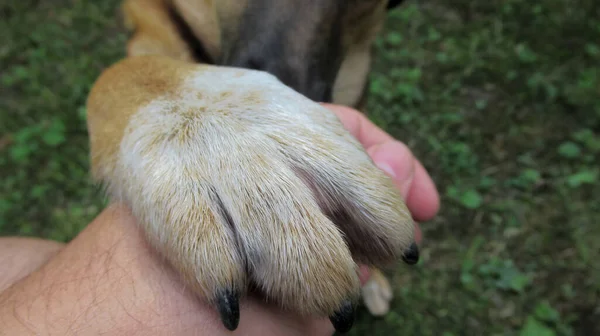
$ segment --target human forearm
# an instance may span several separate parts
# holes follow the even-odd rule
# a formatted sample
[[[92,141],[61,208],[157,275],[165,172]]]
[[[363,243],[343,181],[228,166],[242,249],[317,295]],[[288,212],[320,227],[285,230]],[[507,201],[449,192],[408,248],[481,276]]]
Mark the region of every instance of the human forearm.
[[[10,335],[33,334],[64,335],[73,334],[82,335],[103,333],[136,335],[162,334],[167,331],[179,334],[187,328],[200,324],[205,328],[208,323],[203,323],[197,313],[201,305],[188,297],[183,290],[175,293],[168,290],[177,283],[171,272],[152,255],[132,223],[132,219],[124,209],[113,207],[102,214],[83,231],[79,236],[54,258],[38,270],[0,294],[0,324],[4,326],[1,332]],[[207,311],[201,316],[212,317]],[[180,299],[172,296],[181,295]]]
[[[173,271],[150,250],[127,210],[121,207],[111,206],[100,215],[77,237],[42,267],[0,294],[0,335],[97,335],[102,333],[124,335],[234,335],[240,333],[247,335],[332,335],[331,323],[326,319],[318,320],[300,319],[267,306],[252,299],[245,300],[240,307],[243,311],[239,329],[233,334],[224,329],[216,312],[184,288]]]

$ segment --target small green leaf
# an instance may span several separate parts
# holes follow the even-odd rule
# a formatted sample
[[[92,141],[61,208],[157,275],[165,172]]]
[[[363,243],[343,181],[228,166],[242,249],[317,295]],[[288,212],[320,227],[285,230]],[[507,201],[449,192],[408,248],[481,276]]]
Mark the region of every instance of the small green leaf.
[[[485,109],[488,104],[488,101],[484,99],[478,99],[477,101],[476,99],[475,105],[478,110],[482,110]]]
[[[54,147],[59,145],[66,141],[65,130],[65,126],[63,122],[59,119],[55,119],[47,130],[42,135],[42,140],[48,145]]]
[[[428,33],[428,39],[431,41],[436,41],[440,40],[442,36],[441,33],[434,29],[435,28],[430,27]]]
[[[446,195],[451,198],[455,199],[459,197],[459,191],[457,187],[455,186],[449,186],[446,190]]]
[[[392,32],[386,35],[386,43],[387,41],[390,45],[395,46],[399,45],[403,42],[404,38],[403,37],[400,33],[396,32]]]
[[[483,176],[479,182],[479,188],[486,189],[488,189],[492,187],[498,183],[496,179],[492,177],[488,176]]]
[[[581,155],[581,150],[579,146],[573,142],[567,141],[560,145],[558,149],[558,153],[562,156],[568,158],[573,158],[577,157]]]
[[[510,288],[516,291],[517,292],[522,292],[530,282],[530,278],[527,276],[523,274],[516,274],[510,278],[509,285],[510,283]]]
[[[572,137],[581,144],[587,150],[585,151],[590,151],[594,153],[600,152],[600,137],[596,136],[591,130],[586,128],[573,133]]]
[[[466,287],[470,287],[471,285],[474,281],[473,275],[472,275],[469,273],[461,273],[460,278],[461,283]]]
[[[592,43],[588,43],[585,47],[585,50],[588,54],[592,56],[596,56],[600,55],[600,46],[597,45]]]
[[[521,176],[526,179],[533,181],[536,181],[540,179],[540,172],[534,169],[526,169],[522,171],[522,175]]]
[[[483,200],[481,195],[475,190],[469,190],[462,194],[460,198],[460,202],[466,207],[470,209],[474,209],[479,207],[482,204]]]
[[[41,128],[37,125],[33,125],[33,126],[24,127],[18,131],[13,135],[13,139],[16,144],[24,144],[28,143],[36,137],[39,133]]]
[[[571,187],[578,187],[584,184],[593,184],[597,181],[598,177],[598,173],[596,171],[586,170],[587,171],[582,171],[574,174],[567,177],[567,184]]]
[[[499,288],[507,290],[513,290],[520,293],[529,285],[531,281],[530,277],[525,274],[521,272],[516,268],[511,265],[505,265],[505,268],[497,270],[500,277],[496,284]]]
[[[48,185],[35,185],[37,186],[33,186],[30,192],[30,194],[33,198],[40,199],[41,199],[50,188],[50,186]]]
[[[534,313],[537,318],[543,321],[550,322],[556,322],[560,319],[560,315],[558,311],[553,308],[547,301],[543,301],[536,306],[535,311]]]
[[[516,52],[519,59],[524,63],[531,63],[536,61],[537,57],[535,53],[524,44],[518,44],[516,47]]]
[[[527,318],[525,324],[518,335],[522,336],[554,336],[556,335],[554,331],[533,317],[531,316]]]
[[[64,134],[53,132],[48,132],[43,134],[42,138],[45,143],[50,146],[54,147],[59,145],[65,141],[66,140]]]
[[[541,180],[541,175],[539,171],[535,169],[527,168],[522,170],[518,177],[514,178],[506,179],[505,181],[508,185],[512,186],[516,186],[522,188],[528,188],[537,185]]]
[[[33,148],[30,147],[25,144],[19,144],[12,146],[10,149],[10,155],[12,159],[16,162],[23,162],[27,160],[32,152],[33,152]]]
[[[87,111],[86,106],[80,106],[77,110],[77,114],[80,120],[85,121],[87,120]]]
[[[572,135],[573,138],[578,141],[583,143],[594,137],[594,135],[593,131],[587,128],[585,128],[574,132]]]

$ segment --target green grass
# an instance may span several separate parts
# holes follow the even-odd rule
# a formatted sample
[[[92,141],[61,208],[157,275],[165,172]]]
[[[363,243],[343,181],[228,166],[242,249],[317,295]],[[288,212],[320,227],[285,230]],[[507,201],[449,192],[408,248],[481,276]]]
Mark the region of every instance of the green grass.
[[[376,320],[361,310],[353,335],[600,335],[600,110],[600,4],[593,0],[488,0],[428,1],[410,2],[391,16],[379,42],[369,108],[371,119],[410,146],[432,174],[442,195],[442,210],[437,218],[422,225],[425,236],[421,262],[415,267],[400,266],[391,274],[396,296],[391,314]],[[123,56],[125,36],[116,17],[118,1],[52,1],[16,0],[10,5],[0,4],[0,210],[0,234],[37,235],[67,242],[102,209],[104,202],[98,189],[89,182],[84,104],[90,86],[102,69]]]

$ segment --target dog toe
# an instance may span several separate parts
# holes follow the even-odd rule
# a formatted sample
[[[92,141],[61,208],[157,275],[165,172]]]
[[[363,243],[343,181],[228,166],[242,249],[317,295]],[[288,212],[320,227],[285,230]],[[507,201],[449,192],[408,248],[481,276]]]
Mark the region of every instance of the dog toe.
[[[267,155],[251,150],[247,156],[237,155],[238,165],[230,167],[236,171],[225,172],[221,176],[228,178],[220,180],[218,193],[230,217],[247,260],[249,276],[267,298],[277,302],[281,307],[302,313],[328,316],[347,311],[343,306],[346,301],[355,301],[358,297],[360,284],[355,263],[339,229],[321,210],[312,192],[286,163],[275,154]],[[341,315],[341,324],[348,320],[347,316]]]
[[[223,290],[218,293],[215,300],[220,317],[223,324],[227,329],[232,331],[237,329],[239,323],[240,317],[239,302],[240,296],[238,292],[231,290]]]

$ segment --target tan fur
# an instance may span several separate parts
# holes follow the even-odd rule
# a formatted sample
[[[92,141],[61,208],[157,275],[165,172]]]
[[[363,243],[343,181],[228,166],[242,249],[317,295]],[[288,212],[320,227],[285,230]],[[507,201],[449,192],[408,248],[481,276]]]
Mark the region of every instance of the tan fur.
[[[221,43],[221,37],[219,29],[219,19],[216,4],[218,2],[227,1],[225,0],[200,0],[196,1],[182,0],[171,0],[174,6],[183,18],[190,26],[195,35],[202,41],[209,54],[214,58],[220,53]],[[238,0],[239,3],[244,2]]]
[[[361,146],[343,127],[334,114],[285,86],[273,76],[257,71],[191,63],[191,52],[167,14],[167,5],[173,4],[206,46],[211,57],[218,55],[232,36],[222,36],[218,25],[234,26],[244,9],[245,1],[223,0],[126,0],[123,6],[127,23],[135,32],[127,46],[128,58],[107,69],[94,85],[88,100],[88,127],[90,136],[92,175],[104,185],[113,200],[126,203],[137,217],[149,240],[180,273],[185,283],[211,302],[225,289],[245,293],[249,282],[256,283],[268,298],[303,314],[332,315],[346,299],[355,299],[360,292],[355,261],[381,266],[394,262],[413,241],[413,221],[391,179],[375,167]],[[360,99],[369,69],[371,43],[381,26],[385,4],[383,0],[345,35],[344,44],[348,51],[334,88],[334,102],[355,106]],[[387,280],[374,268],[381,285],[374,289],[373,297],[389,300]]]
[[[122,6],[122,10],[127,28],[133,31],[133,35],[130,39],[127,45],[127,54],[131,56],[151,54],[168,56],[179,60],[192,61],[191,51],[179,34],[174,24],[169,17],[167,3],[165,0],[125,0]]]
[[[360,24],[351,24],[359,20],[355,17],[350,17],[346,19],[350,22],[348,26],[352,28],[346,35],[345,43],[348,49],[346,56],[343,62],[334,86],[333,95],[333,102],[337,104],[357,107],[361,110],[365,111],[365,106],[360,106],[360,100],[363,93],[363,88],[367,81],[371,66],[373,43],[379,33],[383,27],[385,12],[385,1],[380,1],[370,15],[364,17],[360,20]],[[357,12],[361,13],[360,8],[357,8]]]

